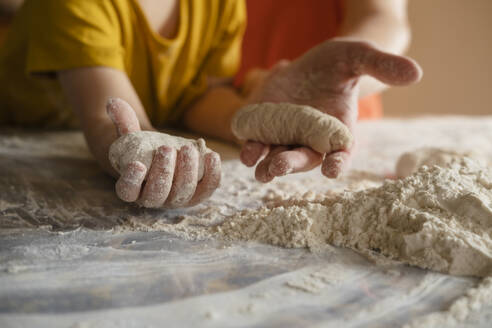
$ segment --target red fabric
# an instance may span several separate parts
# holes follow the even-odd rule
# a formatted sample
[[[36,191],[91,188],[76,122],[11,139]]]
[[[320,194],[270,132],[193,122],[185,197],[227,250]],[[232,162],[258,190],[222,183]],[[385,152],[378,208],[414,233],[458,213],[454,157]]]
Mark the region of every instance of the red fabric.
[[[248,19],[248,24],[243,41],[241,66],[236,78],[236,83],[241,84],[247,71],[254,68],[268,69],[281,59],[293,60],[314,46],[328,39],[336,36],[343,18],[343,0],[246,0]],[[382,116],[382,104],[379,94],[362,99],[359,103],[359,118],[377,118]]]

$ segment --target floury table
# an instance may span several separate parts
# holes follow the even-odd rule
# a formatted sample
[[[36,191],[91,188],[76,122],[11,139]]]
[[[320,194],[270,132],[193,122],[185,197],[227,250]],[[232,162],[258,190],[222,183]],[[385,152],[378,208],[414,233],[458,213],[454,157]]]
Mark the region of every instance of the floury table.
[[[445,147],[460,150],[476,149],[492,160],[492,117],[431,117],[408,120],[386,120],[361,123],[358,131],[359,149],[351,171],[340,180],[324,179],[317,170],[280,179],[266,185],[254,182],[252,170],[239,164],[235,148],[213,142],[208,145],[219,151],[224,161],[222,186],[208,202],[192,209],[168,211],[140,209],[120,202],[113,193],[113,180],[102,173],[90,156],[79,132],[34,132],[3,130],[0,138],[0,327],[179,327],[187,326],[232,327],[262,326],[285,327],[313,326],[326,327],[394,327],[407,323],[413,318],[433,312],[446,310],[455,299],[477,284],[477,279],[448,276],[395,264],[379,267],[347,249],[334,248],[317,255],[302,249],[283,249],[255,243],[227,243],[217,240],[190,241],[165,231],[169,225],[179,224],[184,216],[218,220],[246,208],[257,208],[274,199],[311,192],[320,193],[348,189],[359,189],[380,184],[384,177],[392,174],[397,157],[403,152],[423,146]],[[475,313],[462,326],[469,327],[488,327],[492,313],[492,306],[487,306]]]

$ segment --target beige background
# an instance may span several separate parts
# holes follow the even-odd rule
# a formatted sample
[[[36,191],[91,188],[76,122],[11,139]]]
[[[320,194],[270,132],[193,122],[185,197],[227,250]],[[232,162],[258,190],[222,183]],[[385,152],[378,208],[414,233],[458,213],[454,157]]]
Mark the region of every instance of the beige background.
[[[409,0],[409,17],[412,28],[412,43],[408,54],[419,62],[424,70],[424,79],[417,85],[405,88],[394,88],[386,92],[383,96],[386,116],[405,115],[404,116],[441,113],[454,114],[492,114],[492,0]]]

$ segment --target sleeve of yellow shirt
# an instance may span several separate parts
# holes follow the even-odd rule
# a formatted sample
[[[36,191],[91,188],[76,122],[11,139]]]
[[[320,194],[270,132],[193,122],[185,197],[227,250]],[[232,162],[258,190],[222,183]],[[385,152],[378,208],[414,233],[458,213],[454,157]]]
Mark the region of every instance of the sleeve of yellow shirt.
[[[27,73],[44,73],[80,67],[103,66],[112,67],[124,71],[123,51],[120,40],[121,36],[118,18],[111,1],[107,0],[41,0],[31,4],[32,18],[27,47],[27,60],[26,67]]]

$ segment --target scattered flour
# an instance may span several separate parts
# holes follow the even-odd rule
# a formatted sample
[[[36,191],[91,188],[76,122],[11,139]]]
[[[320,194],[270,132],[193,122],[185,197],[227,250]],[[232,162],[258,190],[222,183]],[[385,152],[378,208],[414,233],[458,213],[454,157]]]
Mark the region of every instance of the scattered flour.
[[[316,202],[300,200],[288,201],[277,207],[245,211],[214,228],[217,235],[233,240],[253,240],[285,247],[306,247],[315,249],[329,243],[338,246],[349,247],[369,257],[374,251],[386,257],[423,268],[457,275],[488,276],[492,269],[492,175],[469,158],[463,158],[458,162],[446,167],[422,167],[414,174],[402,180],[387,181],[380,187],[354,192],[347,192]]]
[[[296,145],[306,145],[321,153],[329,153],[333,151],[350,148],[353,138],[350,132],[346,126],[334,117],[326,114],[312,107],[287,103],[262,103],[245,106],[235,114],[231,125],[232,131],[236,137],[242,140],[249,140],[258,141],[267,144]]]
[[[460,162],[462,157],[469,157],[482,164],[486,163],[477,153],[468,151],[469,152],[458,152],[454,150],[430,147],[424,147],[413,151],[402,154],[399,159],[396,165],[396,176],[399,178],[404,178],[414,173],[422,166],[433,166],[435,165],[445,167],[457,162]]]
[[[470,251],[471,269],[478,262],[483,261],[483,266],[490,262],[490,192],[491,184],[490,173],[467,160],[452,156],[452,160],[444,164],[420,161],[411,172],[416,173],[406,179],[393,182],[386,182],[382,187],[356,192],[347,192],[339,196],[331,192],[327,195],[311,192],[301,195],[296,199],[287,199],[292,192],[273,192],[265,197],[264,201],[268,203],[269,209],[243,212],[239,217],[231,216],[221,227],[207,228],[195,217],[185,218],[182,224],[156,223],[156,226],[145,225],[141,216],[129,221],[129,230],[172,230],[187,239],[207,238],[213,235],[233,240],[252,238],[268,242],[278,240],[276,244],[291,247],[309,247],[316,250],[319,244],[336,243],[334,236],[339,236],[339,245],[350,247],[368,256],[379,253],[371,252],[371,248],[387,256],[420,266],[415,257],[409,261],[418,238],[428,235],[422,248],[423,260],[433,264],[436,259],[451,268],[451,258],[444,255],[457,254],[457,259],[466,257],[466,251]],[[492,303],[492,278],[486,277],[476,288],[470,289],[453,303],[447,311],[435,313],[413,320],[406,328],[442,326],[448,327],[465,320],[472,313],[480,310],[483,305]],[[64,138],[70,141],[67,146],[53,148],[51,143],[37,151],[43,156],[54,148],[59,154],[72,153],[74,142],[69,138]],[[258,228],[258,233],[250,232],[242,234],[238,231],[246,219]],[[328,231],[331,225],[317,231],[321,224],[312,223],[317,219],[343,229],[337,233]],[[274,298],[267,291],[254,294],[259,300]],[[213,309],[205,313],[205,317],[213,319],[219,317],[219,312]],[[293,225],[291,221],[307,221],[304,225],[309,231],[302,232],[302,224]],[[15,272],[24,271],[23,267],[16,265],[5,270]],[[11,203],[1,199],[0,208],[12,208]],[[374,222],[359,216],[365,211],[370,214]],[[217,210],[215,224],[225,216]],[[395,238],[383,238],[392,228]],[[311,276],[319,283],[318,287],[324,288],[323,280]],[[329,211],[336,209],[343,213],[330,214]],[[422,164],[427,165],[417,172],[416,168]],[[271,218],[274,212],[278,215],[277,220]],[[282,226],[276,230],[268,225]],[[277,197],[278,193],[284,193],[286,197]],[[285,234],[295,236],[291,241]],[[279,233],[276,238],[267,234]],[[266,236],[260,238],[262,228]],[[360,235],[360,242],[356,241],[356,234]],[[281,216],[282,212],[295,214]],[[45,204],[41,203],[38,207],[47,208]],[[245,189],[244,193],[250,193],[252,189]],[[399,195],[389,195],[396,190]],[[377,213],[378,204],[383,205]],[[388,272],[398,275],[400,271]],[[339,221],[345,218],[348,224]],[[291,285],[300,285],[293,280]],[[429,167],[435,164],[443,167]],[[76,217],[66,217],[72,221]],[[483,274],[471,273],[486,276],[485,269]],[[28,195],[26,199],[35,199]],[[165,229],[165,225],[173,228]],[[375,231],[381,227],[381,232]]]
[[[218,318],[218,316],[217,312],[213,311],[214,310],[210,310],[206,312],[205,311],[204,317],[205,315],[205,318],[212,320]]]
[[[474,160],[458,155],[447,156],[447,151],[437,152],[438,158],[445,158],[445,161],[428,161],[436,152],[420,152],[418,164],[437,164],[433,166],[423,165],[405,179],[385,181],[381,186],[353,191],[320,193],[306,192],[291,199],[281,192],[267,192],[263,200],[265,207],[255,210],[248,210],[226,217],[218,215],[212,226],[192,217],[185,217],[182,224],[172,225],[172,232],[189,239],[200,239],[216,237],[232,241],[239,240],[253,240],[283,247],[307,247],[315,252],[330,245],[348,247],[371,259],[380,258],[399,261],[420,267],[457,275],[466,275],[484,277],[478,287],[468,290],[466,295],[456,300],[447,311],[434,313],[414,319],[406,328],[416,328],[438,326],[452,326],[466,320],[472,312],[477,311],[485,304],[492,302],[492,278],[488,277],[492,271],[492,176],[490,171]],[[342,273],[323,270],[284,282],[287,288],[305,293],[317,294],[327,287],[338,283]]]
[[[290,288],[302,291],[307,293],[318,294],[320,291],[328,286],[333,286],[341,283],[345,275],[344,271],[346,270],[342,266],[335,264],[314,271],[297,278],[285,282],[285,285]]]
[[[252,211],[244,211],[241,215],[231,218],[215,228],[218,235],[234,240],[254,240],[284,247],[307,247],[315,250],[327,243],[351,248],[371,258],[376,254],[423,268],[458,275],[467,275],[485,277],[477,288],[468,289],[466,295],[456,300],[447,311],[433,313],[413,320],[404,328],[449,327],[465,321],[471,313],[479,311],[484,305],[492,303],[492,277],[486,277],[492,274],[492,175],[488,170],[469,158],[452,155],[438,156],[447,160],[431,167],[423,165],[413,174],[402,180],[386,181],[382,186],[355,192],[347,192],[322,199],[308,195],[304,199],[284,200],[277,200],[276,206]],[[333,275],[329,272],[322,272],[286,282],[287,287],[304,292],[317,294],[328,285],[334,283],[339,274]],[[268,200],[275,200],[271,194]]]
[[[465,321],[469,317],[471,313],[480,311],[484,304],[492,304],[492,277],[484,278],[477,287],[469,289],[466,294],[453,302],[447,311],[433,313],[415,319],[402,328],[414,328],[437,327],[453,327],[460,323]]]

